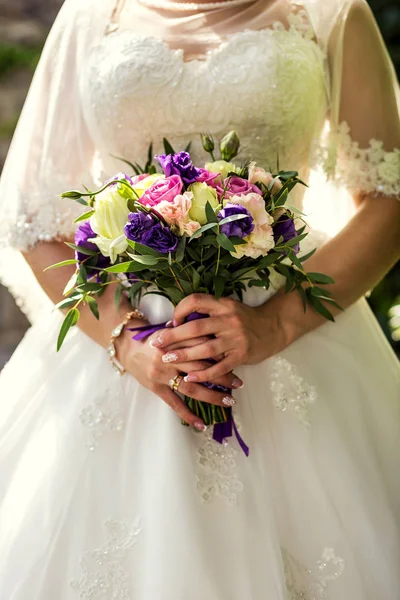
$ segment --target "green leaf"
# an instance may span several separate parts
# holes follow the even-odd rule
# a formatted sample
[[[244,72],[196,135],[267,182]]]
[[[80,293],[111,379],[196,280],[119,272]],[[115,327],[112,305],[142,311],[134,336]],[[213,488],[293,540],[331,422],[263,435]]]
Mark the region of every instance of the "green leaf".
[[[326,307],[317,297],[313,296],[309,292],[308,296],[310,304],[312,305],[315,310],[325,318],[330,321],[334,322],[335,320],[332,314]]]
[[[235,247],[229,239],[224,233],[218,233],[216,237],[218,242],[221,247],[230,252],[235,252]]]
[[[313,272],[307,272],[307,276],[308,276],[312,283],[327,284],[333,284],[334,280],[330,277],[324,274]]]
[[[187,253],[194,261],[199,262],[201,261],[201,257],[199,251],[194,248],[190,247],[187,247]]]
[[[80,295],[73,295],[75,296],[66,298],[55,305],[55,308],[62,309],[64,309],[76,303],[82,296]]]
[[[304,255],[299,257],[299,259],[302,263],[309,259],[312,255],[316,252],[317,248],[314,248],[313,250]]]
[[[177,304],[184,298],[184,294],[177,288],[173,287],[168,287],[170,288],[165,288],[164,291],[172,302],[172,303],[176,305]]]
[[[78,246],[72,243],[66,242],[65,243],[66,245],[71,248],[80,252],[81,253],[85,255],[92,256],[98,255],[99,253],[98,251],[94,251],[92,250],[82,246]]]
[[[134,260],[134,261],[144,265],[153,266],[157,264],[159,259],[151,255],[148,255],[134,254],[127,252],[128,256]]]
[[[297,289],[302,299],[303,309],[305,313],[307,309],[307,295],[303,287],[300,285]]]
[[[236,246],[239,245],[243,245],[247,243],[245,240],[237,236],[229,236],[229,240]]]
[[[176,262],[180,263],[183,260],[185,252],[187,236],[182,236],[179,241],[176,251],[175,258]]]
[[[131,240],[127,239],[128,245],[138,253],[138,254],[151,255],[159,258],[165,256],[160,253],[154,249],[147,246]]]
[[[317,297],[326,298],[332,298],[332,293],[326,289],[320,288],[316,286],[314,286],[310,288],[310,294]]]
[[[84,213],[78,217],[73,221],[73,223],[77,223],[80,221],[82,221],[90,218],[95,212],[95,210],[91,210],[85,213]]]
[[[128,296],[131,301],[138,292],[139,292],[142,287],[146,285],[146,282],[142,281],[139,281],[135,283],[129,288],[128,295]]]
[[[199,240],[198,243],[199,246],[215,246],[217,249],[218,245],[216,241],[216,236],[214,235],[206,235]]]
[[[302,271],[303,270],[303,266],[293,250],[288,250],[288,256],[289,258],[296,267]]]
[[[209,201],[207,201],[205,207],[205,212],[208,223],[218,223],[218,218],[216,214]]]
[[[201,227],[189,238],[189,242],[192,240],[199,238],[204,232],[210,229],[217,227],[217,223],[207,223]]]
[[[78,273],[77,271],[72,274],[63,291],[63,296],[67,296],[74,288],[76,285],[78,277]]]
[[[248,215],[244,214],[235,214],[237,215],[232,215],[228,217],[223,218],[219,223],[220,226],[226,223],[235,222],[233,221],[241,220],[245,218],[248,218]]]
[[[190,152],[190,147],[191,149],[192,142],[190,141],[185,148],[185,150],[184,151],[188,153]]]
[[[138,272],[146,269],[148,266],[141,264],[136,261],[129,261],[127,262],[119,263],[110,267],[106,267],[105,271],[109,273],[125,273]]]
[[[225,289],[226,280],[222,277],[218,275],[214,277],[214,292],[216,299],[218,299],[222,297]]]
[[[76,325],[79,319],[79,310],[76,308],[71,308],[66,315],[64,319],[58,336],[57,343],[57,351],[59,351],[67,334],[69,330],[72,326]]]
[[[63,266],[76,265],[76,262],[78,262],[74,259],[70,259],[68,260],[62,261],[58,263],[51,265],[44,269],[44,272],[54,268],[62,267]]]
[[[87,279],[87,271],[84,265],[85,264],[81,264],[79,268],[79,272],[78,274],[77,281],[78,285],[86,283]]]
[[[208,248],[204,254],[203,259],[205,261],[207,261],[213,256],[217,253],[217,248],[213,246],[209,248]],[[234,257],[229,257],[232,258]],[[229,254],[228,256],[230,256]]]
[[[192,281],[193,283],[193,288],[195,291],[197,290],[199,286],[201,281],[201,277],[197,270],[193,268],[191,270]]]
[[[173,148],[167,139],[164,136],[163,141],[164,151],[166,155],[171,154],[175,154],[175,152]]]
[[[259,279],[253,279],[248,282],[248,286],[251,287],[257,287],[268,288],[270,284],[269,280]]]
[[[95,317],[98,321],[100,317],[99,313],[98,304],[95,299],[91,296],[88,296],[87,295],[86,300],[92,313]]]

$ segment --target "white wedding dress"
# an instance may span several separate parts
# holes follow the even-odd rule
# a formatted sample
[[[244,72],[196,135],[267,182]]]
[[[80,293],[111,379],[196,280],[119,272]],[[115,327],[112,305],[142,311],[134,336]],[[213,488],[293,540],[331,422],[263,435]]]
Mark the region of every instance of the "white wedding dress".
[[[246,384],[237,394],[236,420],[251,453],[247,459],[233,437],[223,446],[212,440],[211,431],[199,434],[183,426],[168,406],[128,375],[121,378],[114,372],[103,349],[75,327],[58,354],[54,348],[62,317],[43,297],[14,249],[26,249],[38,241],[71,235],[75,205],[53,197],[61,191],[95,182],[122,169],[114,155],[145,162],[149,141],[154,141],[154,152],[160,151],[163,135],[180,150],[193,139],[192,156],[197,164],[206,160],[197,135],[206,129],[217,137],[235,127],[242,141],[241,157],[274,167],[278,148],[282,167],[299,169],[305,179],[313,167],[311,194],[303,201],[313,227],[307,245],[321,245],[343,217],[346,193],[324,180],[317,164],[323,164],[347,189],[378,193],[384,211],[387,196],[400,196],[400,153],[390,136],[397,133],[398,113],[394,73],[367,6],[358,1],[290,3],[288,21],[269,19],[221,38],[205,56],[190,58],[152,33],[166,17],[131,0],[110,27],[111,0],[67,0],[49,37],[6,164],[1,187],[1,225],[4,244],[2,273],[34,322],[0,376],[0,596],[2,600],[249,600],[396,600],[400,598],[400,371],[397,361],[365,301],[360,300],[337,318],[298,340],[279,356],[237,371]],[[340,71],[346,61],[344,29],[354,4],[367,24],[374,68],[379,68],[379,87],[371,69],[370,114],[361,132],[356,104],[363,105],[362,97],[353,92],[356,108],[337,108],[349,95],[341,90]],[[153,323],[169,316],[171,307],[149,295],[141,307]],[[176,33],[183,26],[190,42],[197,33],[195,17],[175,18],[169,23]],[[265,301],[267,295],[255,291],[245,299],[253,305]],[[329,114],[332,134],[324,135]],[[292,202],[302,207],[303,199],[298,194]],[[348,118],[339,123],[339,112]]]

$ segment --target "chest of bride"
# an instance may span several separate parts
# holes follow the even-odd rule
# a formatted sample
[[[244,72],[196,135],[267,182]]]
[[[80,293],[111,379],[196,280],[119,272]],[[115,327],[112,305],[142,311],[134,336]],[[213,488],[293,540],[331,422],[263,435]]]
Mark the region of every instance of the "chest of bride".
[[[84,114],[96,143],[112,153],[120,153],[127,157],[142,157],[149,142],[166,137],[177,142],[191,138],[200,132],[207,131],[217,135],[235,127],[242,139],[242,148],[247,146],[254,158],[265,160],[277,154],[300,154],[306,151],[321,128],[326,112],[323,56],[316,43],[293,30],[273,29],[260,31],[246,31],[233,35],[201,59],[185,62],[182,51],[169,49],[163,41],[150,37],[145,37],[126,31],[120,31],[106,37],[90,54],[83,79],[82,96]],[[257,151],[258,147],[265,149],[261,154]],[[266,151],[266,141],[271,152]]]

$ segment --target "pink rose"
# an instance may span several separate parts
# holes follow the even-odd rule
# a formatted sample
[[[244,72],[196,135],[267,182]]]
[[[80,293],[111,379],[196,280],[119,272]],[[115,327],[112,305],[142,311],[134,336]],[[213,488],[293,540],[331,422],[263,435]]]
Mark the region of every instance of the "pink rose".
[[[141,204],[148,206],[154,206],[159,205],[160,202],[164,201],[169,202],[173,202],[175,197],[180,194],[183,186],[182,179],[177,175],[172,175],[168,177],[161,178],[153,183],[143,194],[140,198]]]
[[[198,222],[190,220],[189,216],[189,212],[192,206],[192,200],[193,194],[190,192],[185,192],[184,194],[175,196],[174,200],[171,202],[163,200],[157,206],[157,212],[171,228],[179,231],[180,235],[186,234],[190,236],[201,227]]]
[[[256,193],[260,195],[262,194],[261,190],[255,185],[245,179],[238,177],[232,176],[229,181],[227,189],[224,196],[224,199],[243,194]],[[217,192],[220,198],[221,197],[227,182],[226,178],[222,183],[218,183],[216,187]]]
[[[200,173],[200,175],[201,176],[197,177],[196,182],[205,183],[208,185],[212,187],[216,187],[217,183],[215,180],[219,178],[220,174],[217,172],[211,172],[206,169],[201,168],[199,169]]]
[[[274,179],[271,173],[266,171],[262,167],[257,167],[255,162],[251,162],[249,166],[249,172],[248,179],[250,183],[254,184],[258,182],[264,184],[267,188]],[[273,195],[278,192],[282,188],[282,184],[279,179],[275,179],[275,181],[271,191]]]

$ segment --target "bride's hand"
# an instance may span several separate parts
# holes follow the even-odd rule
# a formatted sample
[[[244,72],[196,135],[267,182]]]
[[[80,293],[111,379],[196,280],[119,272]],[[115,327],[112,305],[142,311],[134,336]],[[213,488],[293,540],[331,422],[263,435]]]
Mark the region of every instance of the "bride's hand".
[[[169,381],[179,374],[185,374],[191,371],[200,371],[208,367],[210,363],[199,360],[182,361],[171,363],[161,361],[163,352],[154,347],[154,343],[164,330],[151,335],[146,342],[139,342],[132,340],[132,335],[127,329],[116,341],[117,352],[120,361],[124,367],[139,383],[153,392],[169,405],[178,415],[184,421],[196,429],[201,431],[206,429],[204,422],[190,411],[184,401],[170,388]],[[209,389],[196,383],[187,382],[182,379],[178,391],[182,394],[197,400],[221,406],[226,406],[233,400],[228,394]],[[221,377],[213,378],[211,382],[230,388],[241,387],[242,381],[233,374],[229,373]],[[179,349],[192,347],[206,342],[206,338],[197,338],[193,340],[186,340],[177,344],[170,344],[168,350],[175,353]]]
[[[191,369],[186,380],[193,382],[209,381],[225,375],[237,367],[248,364],[256,364],[277,353],[288,345],[288,337],[282,322],[280,312],[275,309],[270,311],[266,310],[268,303],[258,308],[253,308],[231,298],[222,298],[217,300],[212,295],[200,294],[192,294],[180,302],[174,312],[174,328],[162,330],[152,343],[163,350],[162,360],[170,364],[184,363],[212,358],[222,354],[224,357],[217,363],[205,369]],[[201,337],[210,339],[189,348],[183,348],[172,351],[167,347],[173,344],[181,344],[188,340]],[[185,318],[193,312],[209,314],[209,317],[184,323]]]

